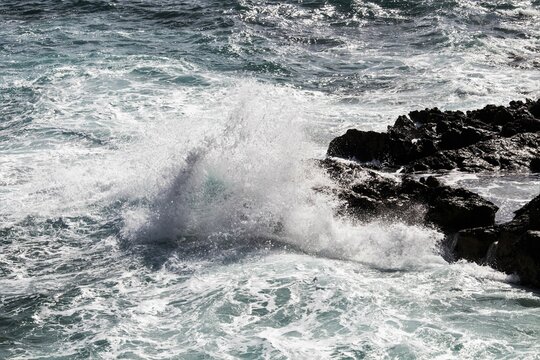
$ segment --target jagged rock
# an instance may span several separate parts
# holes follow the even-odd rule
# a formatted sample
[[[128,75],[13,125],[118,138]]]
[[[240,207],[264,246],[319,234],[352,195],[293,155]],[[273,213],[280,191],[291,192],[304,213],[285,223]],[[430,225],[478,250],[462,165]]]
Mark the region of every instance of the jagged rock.
[[[521,281],[526,284],[530,284],[537,287],[540,287],[540,231],[536,231],[528,230],[515,245],[516,250],[515,259],[515,270],[520,277]]]
[[[522,283],[540,287],[540,195],[516,212],[513,220],[505,224],[480,228],[463,230],[457,234],[455,252],[458,258],[462,258],[483,264],[487,263],[497,269],[510,274],[515,273],[519,275]],[[495,250],[491,253],[492,257],[488,258],[488,251],[492,246]]]
[[[540,172],[540,101],[513,101],[507,106],[488,105],[482,109],[464,112],[458,111],[441,111],[437,108],[410,112],[408,116],[400,116],[386,133],[352,130],[332,141],[327,152],[328,156],[355,160],[349,162],[328,158],[320,163],[328,172],[338,185],[330,191],[343,201],[343,206],[338,212],[362,219],[368,219],[374,216],[389,216],[410,222],[433,224],[455,240],[454,256],[492,266],[508,273],[517,273],[523,282],[540,288],[540,195],[518,211],[512,221],[502,225],[493,225],[497,206],[468,190],[443,185],[433,176],[416,180],[407,174],[418,172],[438,172],[442,170],[457,170],[470,172],[489,171]],[[392,170],[393,173],[376,172],[373,168],[380,170]]]
[[[529,110],[532,115],[538,119],[540,119],[540,99],[536,101],[529,105]]]
[[[453,150],[443,150],[429,156],[413,161],[406,165],[405,172],[446,170],[457,169],[461,171],[471,172],[501,170],[521,172],[522,171],[529,171],[531,162],[540,155],[540,133],[523,133],[508,137],[504,137],[494,138],[476,143],[472,145]]]
[[[425,219],[437,225],[446,232],[494,224],[495,214],[498,209],[495,205],[480,196],[462,188],[453,188],[446,186],[440,186],[427,193],[428,198],[424,200],[429,203],[429,209]]]
[[[487,255],[490,248],[498,239],[499,233],[496,227],[485,228],[484,226],[479,228],[467,229],[460,231],[457,235],[457,239],[454,250],[455,255],[459,258],[465,259],[472,262],[483,263],[487,263]]]
[[[433,224],[446,232],[454,232],[466,228],[493,225],[497,208],[494,204],[467,190],[460,188],[453,188],[442,184],[434,177],[422,178],[418,181],[406,176],[401,179],[379,173],[351,162],[344,162],[328,158],[319,163],[339,185],[333,192],[339,198],[344,201],[344,207],[341,212],[363,219],[375,216],[387,216],[400,217],[402,220]]]
[[[370,131],[359,131],[355,129],[350,129],[343,136],[333,139],[329,146],[329,152],[338,157],[350,157],[363,162],[382,158],[387,151],[388,147],[388,138],[387,134]]]
[[[387,133],[378,133],[371,131],[348,130],[346,134],[334,139],[330,144],[327,155],[365,162],[376,160],[375,164],[380,163],[383,168],[396,168],[403,167],[406,173],[457,169],[470,172],[503,170],[508,171],[529,171],[540,156],[540,100],[535,102],[528,100],[526,102],[514,101],[508,107],[489,105],[481,109],[464,113],[460,111],[441,111],[436,108],[410,112],[408,117],[400,115],[393,126],[389,126]]]

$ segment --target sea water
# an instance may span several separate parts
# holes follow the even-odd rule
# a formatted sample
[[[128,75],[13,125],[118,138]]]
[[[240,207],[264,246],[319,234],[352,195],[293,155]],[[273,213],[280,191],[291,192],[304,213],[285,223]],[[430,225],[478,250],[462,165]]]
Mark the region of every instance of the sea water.
[[[540,299],[535,291],[517,285],[517,277],[463,261],[448,264],[441,255],[442,234],[434,229],[397,223],[383,218],[364,223],[335,215],[339,200],[313,190],[332,183],[312,160],[323,158],[329,141],[349,128],[382,131],[400,114],[427,107],[464,110],[540,96],[540,2],[511,0],[410,0],[202,1],[142,0],[4,0],[0,6],[0,359],[450,359],[540,359]],[[540,192],[540,178],[532,176],[488,176],[451,173],[443,181],[471,188],[501,206],[497,221],[511,220],[512,212]]]

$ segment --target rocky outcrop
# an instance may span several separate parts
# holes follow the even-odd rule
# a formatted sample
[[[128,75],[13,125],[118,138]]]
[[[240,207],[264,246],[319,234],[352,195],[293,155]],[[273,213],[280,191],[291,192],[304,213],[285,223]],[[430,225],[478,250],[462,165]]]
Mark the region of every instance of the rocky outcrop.
[[[456,237],[455,253],[458,257],[483,264],[488,264],[499,270],[510,274],[515,273],[519,275],[522,283],[540,287],[540,195],[516,212],[513,220],[505,224],[459,231]]]
[[[442,184],[434,177],[421,178],[417,181],[410,177],[397,177],[367,169],[358,164],[327,158],[319,163],[340,186],[330,190],[343,201],[343,207],[339,212],[361,219],[365,219],[376,216],[390,216],[399,218],[404,221],[431,224],[446,232],[454,232],[468,228],[493,225],[497,208],[494,204],[467,190],[460,188],[454,188]]]
[[[389,126],[386,134],[369,131],[349,130],[343,135],[331,141],[327,156],[346,158],[362,162],[370,162],[382,168],[402,168],[405,173],[420,172],[427,172],[456,169],[469,172],[502,170],[507,171],[538,171],[540,158],[540,100],[536,101],[527,100],[526,102],[514,101],[508,107],[489,105],[479,110],[465,112],[457,111],[441,111],[436,108],[410,112],[408,116],[400,116],[393,126]]]
[[[434,175],[442,171],[457,170],[469,172],[491,171],[520,172],[540,172],[540,101],[511,102],[508,107],[489,105],[482,109],[467,112],[432,109],[411,112],[408,116],[400,116],[385,134],[369,131],[350,130],[330,143],[326,159],[318,163],[336,182],[336,187],[321,190],[331,192],[342,200],[343,206],[338,210],[342,214],[362,219],[378,216],[397,218],[403,221],[436,226],[454,240],[453,257],[490,265],[504,272],[518,274],[524,284],[540,287],[540,195],[517,212],[514,219],[506,224],[495,225],[494,221],[497,208],[494,204],[467,190],[444,185],[433,176],[415,179],[409,174],[417,172],[428,172]]]

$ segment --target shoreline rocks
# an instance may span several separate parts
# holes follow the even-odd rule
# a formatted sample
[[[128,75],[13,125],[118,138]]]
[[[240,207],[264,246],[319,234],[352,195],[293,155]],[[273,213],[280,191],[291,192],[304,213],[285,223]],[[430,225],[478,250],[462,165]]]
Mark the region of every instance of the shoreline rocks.
[[[456,236],[455,253],[457,257],[483,264],[489,265],[499,270],[510,274],[517,273],[523,284],[540,287],[540,194],[523,207],[515,212],[515,217],[510,221],[504,224],[459,231]]]
[[[495,225],[495,214],[498,209],[493,203],[466,189],[447,186],[432,176],[415,179],[409,174],[420,172],[434,175],[451,170],[470,172],[504,172],[529,173],[540,172],[540,100],[512,101],[508,107],[489,105],[480,110],[466,111],[441,111],[436,108],[410,112],[408,116],[400,116],[386,133],[352,129],[331,141],[326,158],[318,163],[336,183],[336,187],[319,190],[330,192],[342,200],[343,205],[337,212],[363,220],[380,216],[396,218],[409,223],[419,223],[437,227],[453,240],[453,255],[455,259],[463,259],[489,265],[501,271],[518,274],[523,284],[540,288],[540,195],[516,212],[513,220],[505,224]]]
[[[540,101],[527,100],[526,102],[514,101],[507,107],[489,105],[479,110],[465,112],[457,111],[441,111],[437,108],[410,112],[408,116],[400,116],[385,134],[371,131],[349,130],[343,135],[332,140],[328,149],[327,156],[344,158],[368,163],[381,164],[380,168],[388,170],[402,168],[405,173],[451,170],[455,169],[468,172],[489,171],[506,171],[521,172],[538,171],[540,167]]]
[[[494,225],[495,220],[495,214],[498,209],[493,203],[472,192],[462,188],[455,188],[442,184],[434,177],[421,178],[417,180],[407,176],[397,178],[385,175],[351,162],[342,162],[328,158],[319,163],[340,186],[332,192],[345,203],[339,212],[364,220],[372,217],[390,215],[407,222],[419,222],[436,226],[445,232],[456,232],[466,228]]]

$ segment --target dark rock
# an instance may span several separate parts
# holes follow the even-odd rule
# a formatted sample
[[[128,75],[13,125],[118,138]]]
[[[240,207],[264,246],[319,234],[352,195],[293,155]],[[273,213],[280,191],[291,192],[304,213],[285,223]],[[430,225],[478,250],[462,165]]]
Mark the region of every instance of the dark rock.
[[[463,230],[457,234],[456,239],[455,253],[458,258],[462,258],[483,264],[487,263],[499,270],[511,274],[518,274],[523,284],[540,287],[540,195],[516,212],[514,219],[506,224]],[[489,258],[488,252],[490,248],[495,249]]]
[[[515,266],[516,271],[520,277],[522,283],[529,284],[540,288],[540,231],[528,231],[521,237],[519,242],[515,244],[516,249]]]
[[[531,114],[538,119],[540,119],[540,99],[535,102],[531,102],[528,109]]]
[[[515,216],[511,223],[514,226],[521,228],[526,228],[530,230],[540,230],[540,195],[538,195],[523,207],[515,211]]]
[[[361,219],[365,219],[376,216],[390,216],[410,222],[425,223],[433,224],[446,232],[454,232],[466,228],[493,225],[497,207],[490,202],[467,190],[460,188],[454,188],[441,184],[439,180],[434,177],[423,178],[418,181],[408,177],[398,178],[386,176],[351,162],[344,162],[327,158],[319,163],[339,185],[334,191],[335,196],[344,201],[344,207],[339,213],[351,215]]]
[[[405,166],[405,172],[450,170],[455,169],[468,172],[491,171],[498,170],[522,172],[529,171],[532,159],[540,157],[540,132],[538,133],[522,133],[509,137],[500,137],[478,142],[472,145],[452,150],[442,150],[430,156],[425,157],[412,161]]]
[[[462,258],[472,262],[485,263],[489,248],[497,241],[498,233],[497,229],[494,226],[489,228],[479,228],[467,229],[460,231],[457,237],[454,251],[457,258]]]
[[[332,140],[329,146],[328,152],[328,156],[333,156],[354,159],[364,162],[382,158],[388,151],[388,135],[384,133],[379,133],[371,131],[361,131],[353,129],[350,129],[343,135]]]
[[[444,186],[432,188],[432,190],[427,195],[431,197],[425,200],[429,203],[429,209],[426,215],[426,220],[435,224],[443,230],[447,232],[451,232],[469,228],[492,225],[494,222],[495,214],[498,209],[495,205],[476,194],[464,189]]]
[[[441,149],[447,150],[450,149],[457,149],[462,148],[466,146],[474,144],[485,139],[489,138],[489,135],[485,134],[480,130],[470,127],[465,127],[461,129],[451,129],[443,133],[442,132],[440,143],[439,145]]]
[[[329,191],[343,202],[338,213],[363,220],[378,216],[389,217],[408,222],[433,225],[445,232],[449,239],[454,239],[454,257],[489,265],[508,274],[517,273],[524,284],[540,287],[540,195],[516,212],[513,221],[495,226],[494,221],[497,206],[466,189],[445,186],[434,175],[416,180],[409,174],[417,172],[437,172],[451,170],[471,172],[489,171],[540,172],[540,100],[512,101],[508,106],[488,105],[481,109],[464,112],[458,111],[442,111],[436,108],[410,112],[408,116],[400,116],[386,133],[352,130],[332,141],[328,150],[328,156],[355,160],[363,163],[341,161],[329,158],[319,162],[337,185],[320,191]],[[371,170],[366,167],[396,171],[391,174]]]
[[[540,157],[536,157],[538,158],[533,158],[530,163],[530,171],[534,173],[540,173]]]
[[[420,179],[421,182],[426,184],[427,186],[433,188],[442,186],[439,180],[436,177],[432,176],[428,176],[430,177]]]
[[[378,133],[371,131],[348,130],[346,134],[332,140],[327,155],[366,162],[376,160],[385,168],[393,169],[403,167],[406,173],[457,169],[463,171],[471,172],[504,170],[525,172],[529,171],[532,159],[540,158],[540,100],[535,102],[527,99],[527,102],[513,101],[508,107],[491,105],[465,113],[458,111],[442,111],[436,108],[410,112],[408,117],[400,115],[393,126],[389,126],[387,133]]]
[[[522,113],[514,119],[504,124],[501,129],[501,136],[512,136],[519,133],[532,132],[536,132],[540,131],[540,120],[536,119],[531,115],[527,113]]]
[[[510,110],[505,108],[499,108],[499,110],[495,113],[493,121],[497,124],[503,125],[503,126],[507,124],[512,122],[514,119],[514,117]]]

